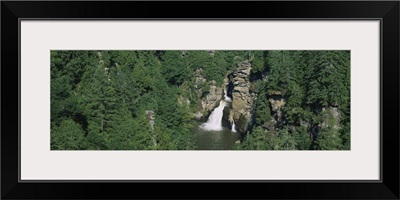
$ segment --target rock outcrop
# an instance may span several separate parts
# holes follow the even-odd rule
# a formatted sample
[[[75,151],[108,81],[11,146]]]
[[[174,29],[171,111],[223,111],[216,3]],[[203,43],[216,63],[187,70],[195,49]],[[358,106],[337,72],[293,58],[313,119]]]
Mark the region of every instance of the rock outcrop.
[[[251,86],[250,77],[251,65],[248,61],[244,61],[237,64],[237,68],[234,70],[230,76],[230,81],[233,85],[232,96],[232,105],[233,119],[235,122],[237,131],[243,133],[247,131],[249,123],[251,119],[251,109],[255,96],[250,90]]]
[[[195,113],[194,116],[197,119],[202,119],[210,114],[214,108],[218,106],[218,102],[223,98],[223,92],[224,94],[223,88],[222,86],[218,86],[215,80],[208,81],[204,78],[202,69],[197,69],[195,73],[195,88],[197,89],[198,101],[198,112]]]
[[[277,95],[270,95],[269,99],[268,99],[271,104],[272,111],[275,112],[279,111],[281,107],[285,105],[286,104],[286,100],[283,96],[279,95],[275,94]]]
[[[268,129],[266,130],[271,130],[273,125],[275,130],[277,130],[279,126],[283,125],[286,122],[282,119],[283,115],[283,112],[282,114],[281,107],[283,107],[286,103],[286,99],[285,99],[280,91],[274,91],[269,97],[268,101],[269,100],[271,107],[272,120],[271,122],[267,122],[268,126],[267,124]]]
[[[218,107],[218,102],[222,99],[223,95],[223,91],[222,87],[217,87],[215,81],[212,81],[209,90],[209,92],[204,99],[203,97],[200,102],[201,104],[201,110],[204,111],[204,110],[208,112],[212,111],[217,105]]]
[[[333,124],[333,128],[335,129],[339,129],[340,127],[340,113],[338,109],[338,107],[328,107],[326,108],[322,108],[321,112],[325,113],[323,116],[323,122],[321,123],[321,127],[328,127],[330,124],[331,123]]]
[[[146,110],[145,112],[146,116],[149,121],[149,125],[150,123],[151,130],[154,130],[155,120],[154,111],[152,110]]]

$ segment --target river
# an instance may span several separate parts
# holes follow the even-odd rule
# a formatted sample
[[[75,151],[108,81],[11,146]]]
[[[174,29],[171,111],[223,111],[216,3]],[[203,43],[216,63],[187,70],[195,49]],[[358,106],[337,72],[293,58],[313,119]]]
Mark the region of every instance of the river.
[[[194,133],[196,138],[196,143],[197,149],[195,150],[231,150],[234,145],[236,141],[240,139],[240,133],[236,132],[233,132],[227,128],[222,128],[222,130],[218,131],[208,131],[200,127],[203,123],[204,122],[196,122],[193,127],[192,129],[192,133]]]

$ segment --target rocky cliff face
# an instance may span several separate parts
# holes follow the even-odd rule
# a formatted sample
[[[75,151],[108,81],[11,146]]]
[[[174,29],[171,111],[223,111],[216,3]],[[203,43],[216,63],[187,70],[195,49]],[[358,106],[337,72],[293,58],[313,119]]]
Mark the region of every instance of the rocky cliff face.
[[[223,95],[223,91],[222,87],[220,87],[216,86],[215,80],[210,83],[212,84],[209,89],[209,93],[205,96],[207,97],[201,99],[200,102],[200,110],[209,112],[213,110],[214,108],[218,106],[218,102],[222,99]]]
[[[211,113],[214,108],[218,106],[218,102],[223,98],[223,93],[224,91],[222,86],[218,86],[216,82],[216,81],[213,80],[209,81],[204,78],[202,69],[198,69],[195,73],[195,87],[197,88],[198,102],[198,110],[199,111],[194,114],[195,118],[199,119],[203,119]]]
[[[237,69],[232,72],[229,76],[229,81],[233,84],[232,97],[232,107],[231,112],[234,114],[229,114],[228,118],[232,117],[235,122],[236,126],[236,130],[243,133],[247,131],[249,123],[251,119],[251,109],[255,96],[250,90],[251,86],[250,78],[251,64],[247,61],[243,61],[237,65]]]

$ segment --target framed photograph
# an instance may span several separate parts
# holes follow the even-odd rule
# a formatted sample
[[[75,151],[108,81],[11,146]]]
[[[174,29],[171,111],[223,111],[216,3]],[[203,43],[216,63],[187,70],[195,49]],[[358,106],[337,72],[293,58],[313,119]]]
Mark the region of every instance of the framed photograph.
[[[140,2],[132,1],[110,2],[34,2],[2,1],[1,6],[2,26],[2,72],[1,199],[26,199],[143,198],[152,199],[191,198],[356,199],[399,199],[399,1],[361,1],[349,2],[337,1],[276,2],[270,1],[244,2]],[[161,190],[170,192],[147,192],[152,190]],[[265,186],[266,191],[254,190]]]

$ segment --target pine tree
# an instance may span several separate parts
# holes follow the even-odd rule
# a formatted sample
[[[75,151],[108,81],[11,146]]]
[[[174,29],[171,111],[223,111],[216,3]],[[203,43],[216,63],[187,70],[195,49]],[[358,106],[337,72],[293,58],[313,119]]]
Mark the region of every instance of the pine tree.
[[[251,59],[251,64],[252,66],[251,73],[256,74],[254,73],[259,73],[265,70],[266,65],[265,60],[266,54],[267,56],[266,51],[262,51],[258,50],[259,51],[251,51],[249,52]]]
[[[182,84],[185,80],[189,80],[191,72],[190,68],[185,61],[185,58],[180,51],[166,51],[164,55],[162,56],[163,64],[162,73],[167,81],[172,85],[178,85]]]
[[[307,89],[306,93],[308,103],[318,106],[322,107],[330,105],[338,106],[337,105],[344,102],[341,98],[348,96],[347,94],[349,90],[346,86],[347,79],[346,75],[349,67],[346,62],[346,53],[339,51],[318,51],[310,54],[314,56],[309,63],[308,70],[306,74],[307,85]]]
[[[270,148],[267,143],[267,138],[265,134],[263,129],[260,127],[256,127],[251,134],[249,133],[247,133],[247,134],[243,142],[242,141],[241,149],[246,150],[266,150],[270,149]]]
[[[51,149],[54,150],[82,150],[86,149],[88,144],[81,126],[72,120],[70,119],[66,119],[61,122],[60,126],[56,127],[53,127],[51,134]]]
[[[271,120],[272,118],[271,116],[270,103],[268,100],[266,90],[267,86],[265,82],[263,81],[259,81],[257,88],[258,86],[256,93],[257,91],[258,95],[254,105],[255,125],[256,126],[261,126],[266,122]]]
[[[318,135],[316,140],[315,142],[316,146],[315,148],[319,150],[338,150],[342,148],[342,139],[340,138],[340,134],[337,130],[332,128],[333,127],[326,127],[328,128],[323,128]]]
[[[295,71],[293,55],[294,53],[290,51],[270,51],[268,54],[267,61],[269,68],[269,74],[268,78],[269,86],[269,94],[272,94],[278,91],[282,93],[282,94],[286,94],[288,87],[291,83],[295,81],[296,76],[295,75]]]

